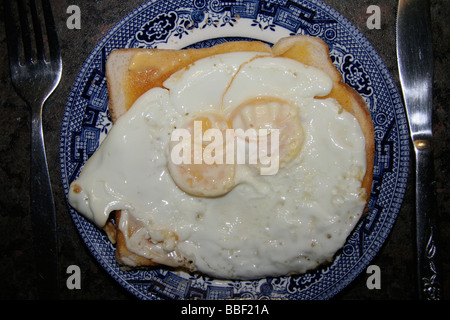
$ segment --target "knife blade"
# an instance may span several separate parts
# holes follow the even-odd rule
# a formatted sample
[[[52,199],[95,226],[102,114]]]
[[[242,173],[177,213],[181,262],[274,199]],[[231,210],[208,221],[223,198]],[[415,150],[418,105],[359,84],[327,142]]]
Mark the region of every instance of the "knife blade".
[[[428,0],[399,0],[397,18],[397,55],[399,74],[415,157],[415,175],[416,187],[415,191],[417,264],[418,294],[419,299],[439,300],[441,295],[437,237],[435,193],[434,186],[432,131],[432,106],[433,56],[430,5]]]

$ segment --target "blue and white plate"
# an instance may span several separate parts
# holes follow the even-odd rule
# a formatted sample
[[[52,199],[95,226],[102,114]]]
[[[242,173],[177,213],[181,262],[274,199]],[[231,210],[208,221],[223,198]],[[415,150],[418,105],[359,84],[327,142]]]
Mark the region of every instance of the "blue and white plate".
[[[125,17],[101,40],[84,63],[74,84],[67,102],[62,125],[60,155],[63,185],[66,195],[70,184],[78,175],[84,163],[94,152],[112,126],[107,107],[108,99],[105,72],[105,62],[112,49],[128,47],[169,48],[205,47],[228,41],[244,39],[254,39],[273,44],[281,37],[298,34],[318,36],[328,44],[333,62],[342,74],[345,82],[357,90],[367,102],[371,112],[375,130],[375,143],[376,149],[373,184],[370,200],[370,212],[363,218],[349,237],[345,245],[331,265],[303,275],[261,279],[256,281],[219,281],[205,277],[173,272],[165,269],[123,271],[115,261],[115,249],[103,232],[81,216],[69,206],[69,211],[84,241],[94,256],[113,278],[137,297],[143,299],[325,299],[333,297],[367,267],[384,242],[392,227],[402,202],[407,180],[409,155],[409,143],[407,122],[401,99],[385,65],[371,45],[357,29],[338,13],[318,0],[192,0],[170,1],[156,0],[143,4]]]

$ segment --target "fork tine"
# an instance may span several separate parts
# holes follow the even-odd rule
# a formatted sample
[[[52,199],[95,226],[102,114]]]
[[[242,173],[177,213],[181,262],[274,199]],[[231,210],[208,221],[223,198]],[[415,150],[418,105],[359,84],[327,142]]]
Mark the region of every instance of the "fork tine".
[[[60,49],[58,39],[55,22],[53,16],[51,6],[49,0],[42,0],[42,6],[44,14],[45,21],[49,47],[50,57],[51,60],[54,61],[60,60]]]
[[[31,62],[32,58],[31,36],[30,35],[31,33],[28,19],[27,14],[26,4],[24,0],[19,0],[18,3],[19,18],[22,38],[23,47],[24,51],[24,62],[26,63]]]
[[[3,3],[4,9],[5,29],[7,37],[8,56],[11,68],[12,69],[17,66],[18,66],[19,62],[18,31],[18,28],[15,22],[11,5],[10,1],[4,0]]]
[[[30,3],[31,14],[33,23],[33,27],[35,35],[36,49],[36,56],[38,60],[43,60],[44,58],[44,46],[43,37],[40,20],[38,15],[38,11],[37,7],[36,0],[31,0]]]

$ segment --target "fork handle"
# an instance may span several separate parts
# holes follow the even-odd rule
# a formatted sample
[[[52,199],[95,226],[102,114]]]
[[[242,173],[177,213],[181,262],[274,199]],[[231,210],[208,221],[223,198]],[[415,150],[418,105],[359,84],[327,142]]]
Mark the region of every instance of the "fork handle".
[[[56,219],[55,208],[45,151],[42,123],[41,105],[32,106],[31,139],[31,196],[31,215],[34,238],[35,251],[38,275],[38,288],[39,298],[44,299],[57,299],[58,295],[58,250],[56,228]]]

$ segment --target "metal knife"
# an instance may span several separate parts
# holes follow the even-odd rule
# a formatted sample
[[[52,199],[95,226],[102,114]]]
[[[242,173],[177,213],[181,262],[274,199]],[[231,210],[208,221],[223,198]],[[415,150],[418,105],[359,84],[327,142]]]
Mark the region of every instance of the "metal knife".
[[[417,271],[418,279],[418,289],[419,299],[439,300],[441,295],[437,240],[436,237],[437,229],[435,220],[436,204],[434,185],[432,133],[432,102],[433,56],[430,5],[428,0],[399,0],[397,22],[397,55],[400,80],[415,154],[416,202]]]

